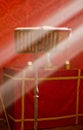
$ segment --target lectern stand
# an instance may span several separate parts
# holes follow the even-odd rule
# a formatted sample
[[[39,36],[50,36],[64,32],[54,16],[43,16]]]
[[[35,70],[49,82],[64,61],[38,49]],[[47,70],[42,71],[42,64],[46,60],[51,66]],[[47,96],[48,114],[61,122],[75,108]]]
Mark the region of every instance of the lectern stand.
[[[71,29],[66,28],[62,28],[46,27],[34,27],[30,28],[30,27],[28,28],[24,27],[26,28],[20,27],[22,28],[17,28],[14,30],[15,36],[15,49],[17,53],[33,53],[34,55],[34,60],[36,61],[38,58],[38,53],[40,53],[47,52],[48,56],[46,66],[49,67],[50,67],[50,64],[52,69],[52,64],[48,63],[50,61],[49,57],[50,53],[48,53],[49,50],[53,48],[54,48],[56,52],[56,49],[55,48],[58,43],[59,42],[68,36],[69,36],[70,30]],[[37,130],[38,126],[38,65],[35,61],[34,68],[35,66],[35,79],[34,96],[34,130]],[[63,35],[64,36],[59,37],[59,35]],[[23,130],[24,130],[23,126],[22,129]],[[63,34],[64,32],[64,35]]]

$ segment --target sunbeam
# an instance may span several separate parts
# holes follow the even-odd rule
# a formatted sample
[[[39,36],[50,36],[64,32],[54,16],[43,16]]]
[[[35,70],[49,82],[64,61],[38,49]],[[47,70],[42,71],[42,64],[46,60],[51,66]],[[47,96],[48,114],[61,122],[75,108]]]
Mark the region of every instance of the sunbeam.
[[[40,22],[39,26],[49,25],[52,26],[58,26],[66,21],[71,18],[75,15],[80,11],[83,9],[83,5],[81,4],[81,0],[75,0],[73,1],[65,7],[60,8],[56,13],[55,11],[52,15],[51,13],[51,17],[50,15],[48,19],[44,19],[43,22]]]

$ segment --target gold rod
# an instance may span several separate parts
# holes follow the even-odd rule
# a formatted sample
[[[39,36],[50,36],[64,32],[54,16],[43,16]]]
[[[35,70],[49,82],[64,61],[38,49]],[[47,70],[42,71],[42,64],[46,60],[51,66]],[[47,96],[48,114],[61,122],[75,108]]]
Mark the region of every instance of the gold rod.
[[[50,117],[46,118],[38,118],[38,121],[41,121],[39,122],[44,121],[48,121],[57,120],[70,118],[76,117],[76,114],[72,115],[69,115],[57,117],[52,117],[48,118]],[[21,119],[15,119],[10,115],[8,115],[10,119],[16,122],[21,122],[23,120]],[[24,119],[25,122],[33,122],[35,120],[32,118],[30,119]],[[83,115],[83,114],[81,115],[82,117]]]
[[[21,125],[21,130],[24,130],[24,90],[25,84],[25,80],[23,78],[22,83],[22,90],[21,88],[22,92],[22,109],[21,116],[22,120]],[[25,77],[25,70],[23,73],[23,77]]]
[[[79,116],[83,116],[83,112],[82,114],[78,114]]]
[[[62,77],[55,77],[43,78],[38,78],[38,80],[74,80],[79,78],[76,76],[70,76],[64,77],[66,76]],[[17,78],[5,73],[4,72],[4,76],[8,77],[15,80],[35,80],[35,78],[25,78],[21,77],[23,78],[17,77]],[[81,78],[82,80],[83,76],[79,76],[80,80]]]
[[[77,90],[76,103],[76,126],[78,123],[78,113],[79,101],[79,93],[80,81],[80,76],[81,70],[79,68],[78,73],[78,77],[77,86]]]
[[[34,94],[34,130],[37,130],[38,122],[38,91],[39,93],[38,86],[38,67],[37,63],[35,63],[35,67],[34,65],[35,69],[35,81]],[[36,62],[37,62],[38,54],[37,50],[38,52],[38,48],[37,43],[35,47],[35,52],[34,56],[35,62]]]

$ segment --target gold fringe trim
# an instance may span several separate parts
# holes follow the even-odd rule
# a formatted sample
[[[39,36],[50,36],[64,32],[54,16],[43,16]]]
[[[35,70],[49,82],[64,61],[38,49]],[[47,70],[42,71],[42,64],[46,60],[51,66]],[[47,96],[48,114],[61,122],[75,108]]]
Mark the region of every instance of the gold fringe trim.
[[[74,115],[70,115],[66,116],[56,117],[44,118],[38,118],[38,121],[49,121],[62,119],[71,118],[76,117],[75,113]],[[16,119],[12,117],[12,116],[8,114],[9,118],[12,120],[16,122],[20,122],[24,120],[21,119]],[[25,122],[29,121],[27,122],[33,122],[34,121],[33,117],[32,119],[24,119]]]

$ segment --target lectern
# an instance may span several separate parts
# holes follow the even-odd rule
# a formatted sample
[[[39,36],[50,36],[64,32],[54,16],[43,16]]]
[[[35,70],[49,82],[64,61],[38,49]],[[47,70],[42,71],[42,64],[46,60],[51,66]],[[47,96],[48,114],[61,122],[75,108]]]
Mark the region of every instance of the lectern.
[[[45,26],[43,27],[28,27],[30,28],[23,27],[17,28],[14,30],[15,38],[15,47],[16,53],[33,53],[35,62],[38,58],[38,53],[43,53],[47,52],[47,57],[48,55],[47,62],[47,67],[50,67],[50,64],[52,69],[52,64],[50,62],[50,52],[49,54],[50,49],[54,49],[52,50],[56,51],[56,47],[58,43],[59,43],[66,38],[69,37],[69,36],[71,29],[67,28],[58,28]],[[38,122],[38,99],[39,95],[38,88],[38,64],[36,64],[34,65],[35,69],[35,79],[34,96],[34,130],[37,130]],[[24,126],[22,122],[22,130],[23,130]],[[24,90],[22,91],[24,92]],[[22,94],[24,95],[24,93]]]

